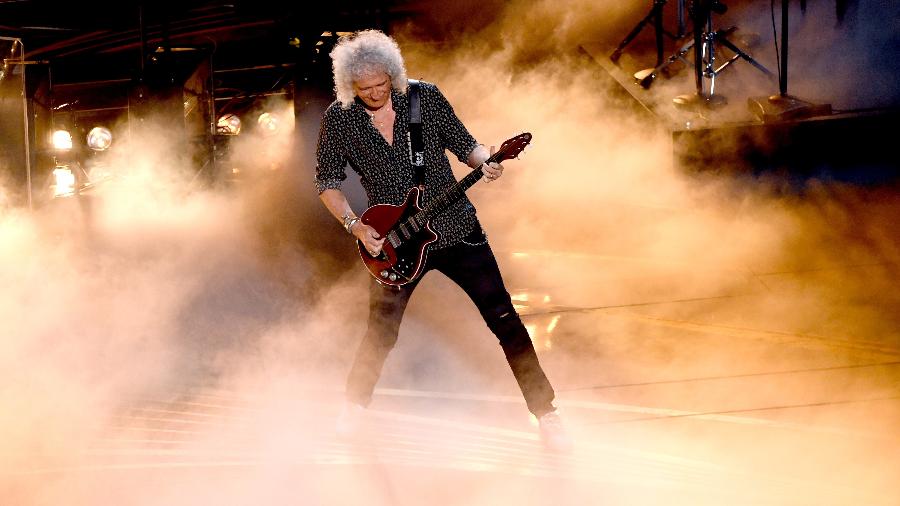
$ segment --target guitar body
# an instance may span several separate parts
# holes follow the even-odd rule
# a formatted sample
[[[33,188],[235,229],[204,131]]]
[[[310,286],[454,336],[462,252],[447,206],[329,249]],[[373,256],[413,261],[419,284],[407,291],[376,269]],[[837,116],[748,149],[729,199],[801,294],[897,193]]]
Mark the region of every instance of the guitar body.
[[[374,257],[367,251],[361,242],[357,240],[360,257],[372,276],[382,284],[392,286],[402,286],[415,280],[423,270],[427,253],[427,247],[438,239],[438,235],[431,228],[429,223],[425,223],[421,226],[415,225],[414,216],[423,210],[419,205],[420,189],[414,186],[410,191],[403,205],[378,204],[367,209],[360,217],[362,223],[373,227],[381,237],[386,237],[381,254]]]

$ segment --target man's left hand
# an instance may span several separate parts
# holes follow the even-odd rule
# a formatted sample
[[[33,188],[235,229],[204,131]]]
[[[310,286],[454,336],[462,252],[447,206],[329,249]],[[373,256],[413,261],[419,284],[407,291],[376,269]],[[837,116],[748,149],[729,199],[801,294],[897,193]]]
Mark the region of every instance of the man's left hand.
[[[484,180],[488,183],[501,177],[503,170],[502,165],[497,163],[484,163],[482,167],[482,171],[484,174]],[[493,155],[495,151],[495,147],[493,145],[490,150],[490,154]]]

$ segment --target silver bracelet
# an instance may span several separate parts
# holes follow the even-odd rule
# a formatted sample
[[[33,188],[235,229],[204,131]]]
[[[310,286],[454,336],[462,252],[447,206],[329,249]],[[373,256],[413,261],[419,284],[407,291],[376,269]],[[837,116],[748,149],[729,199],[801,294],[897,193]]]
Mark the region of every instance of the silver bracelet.
[[[357,222],[361,222],[359,218],[355,216],[346,220],[345,219],[344,227],[347,232],[352,235],[352,228]]]

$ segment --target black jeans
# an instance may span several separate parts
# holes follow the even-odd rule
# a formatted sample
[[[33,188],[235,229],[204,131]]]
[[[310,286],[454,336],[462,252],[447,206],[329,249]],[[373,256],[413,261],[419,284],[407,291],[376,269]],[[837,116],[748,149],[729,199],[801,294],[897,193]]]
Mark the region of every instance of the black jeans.
[[[489,328],[497,337],[530,411],[538,417],[553,410],[554,392],[540,365],[532,342],[512,304],[510,296],[505,287],[495,258],[479,226],[460,244],[429,252],[424,274],[433,269],[443,273],[463,289],[475,304]],[[359,347],[347,381],[347,397],[349,401],[365,406],[370,403],[374,388],[388,354],[396,343],[403,313],[419,280],[399,289],[383,287],[373,279],[370,294],[370,309],[367,331]]]

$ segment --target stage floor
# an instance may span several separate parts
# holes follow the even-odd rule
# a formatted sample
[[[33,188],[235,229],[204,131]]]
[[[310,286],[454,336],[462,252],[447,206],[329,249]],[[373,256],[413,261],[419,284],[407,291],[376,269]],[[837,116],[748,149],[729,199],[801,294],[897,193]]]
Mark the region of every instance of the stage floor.
[[[340,384],[345,366],[286,371],[264,353],[246,355],[254,373],[214,387],[179,384],[122,400],[101,424],[72,431],[71,440],[56,440],[5,474],[4,504],[237,504],[411,504],[565,504],[690,505],[895,504],[900,452],[897,422],[900,418],[900,351],[892,335],[866,338],[826,332],[828,324],[801,332],[772,309],[779,297],[796,298],[809,289],[803,272],[768,273],[716,272],[708,275],[732,279],[728,289],[704,289],[711,284],[673,283],[671,291],[629,299],[586,298],[581,289],[599,284],[654,283],[684,266],[641,259],[522,251],[497,253],[512,273],[512,292],[558,394],[558,405],[577,446],[570,455],[544,451],[500,354],[484,328],[460,322],[455,314],[431,314],[446,292],[445,281],[436,276],[423,282],[359,436],[347,439],[336,436],[333,423],[340,408]],[[566,287],[520,285],[521,263],[549,259],[562,270],[587,268],[579,282],[568,281]],[[445,331],[419,334],[419,328],[444,327],[444,317],[469,337]]]

